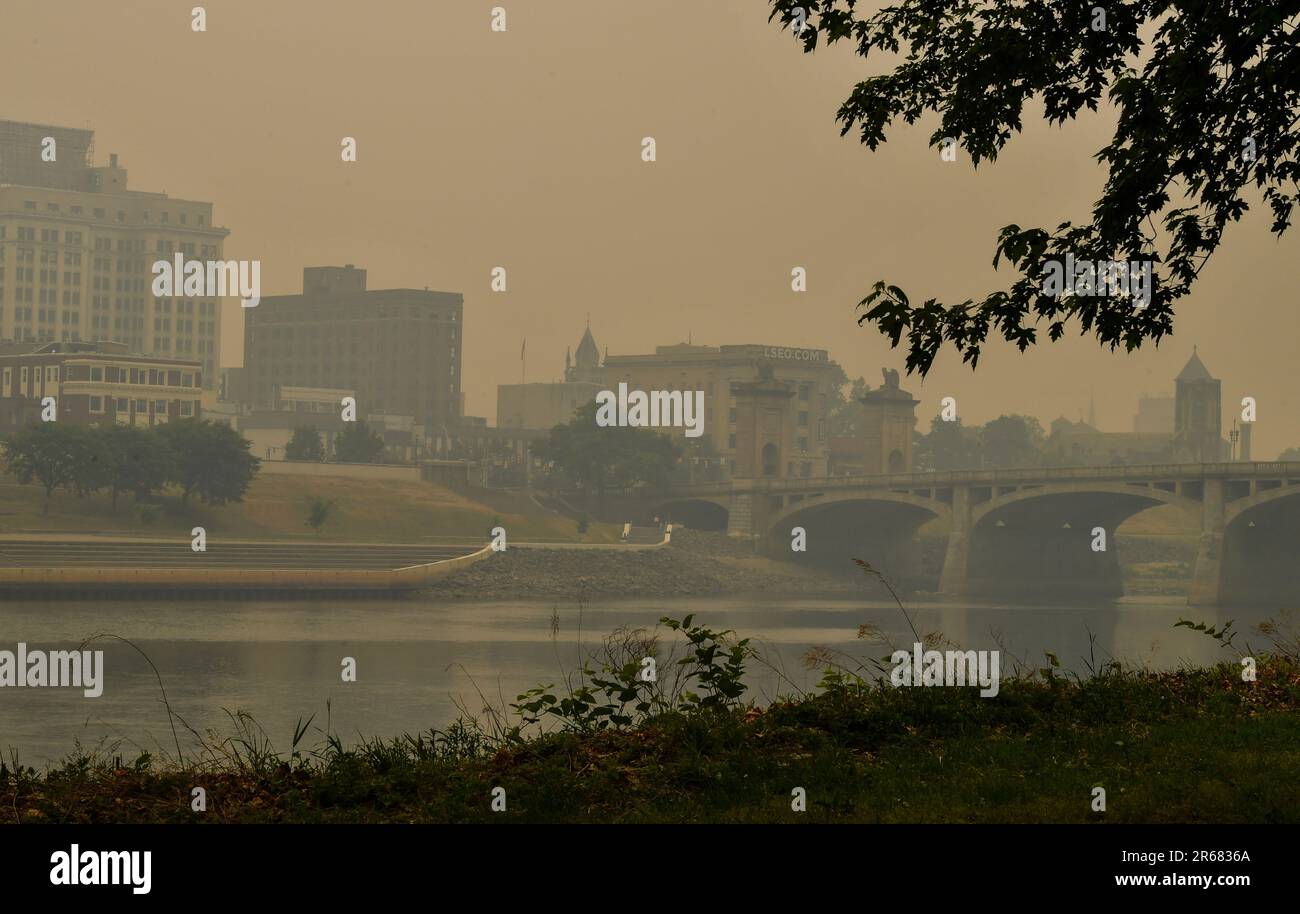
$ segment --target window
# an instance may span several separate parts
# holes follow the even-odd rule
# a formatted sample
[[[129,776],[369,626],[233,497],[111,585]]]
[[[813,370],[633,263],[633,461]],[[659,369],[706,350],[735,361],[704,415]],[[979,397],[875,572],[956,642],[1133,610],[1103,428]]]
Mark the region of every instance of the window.
[[[804,401],[808,401],[810,396],[810,385],[804,384],[799,386],[799,400]]]
[[[144,414],[148,412],[148,400],[138,399],[136,402],[135,411],[139,414]]]
[[[7,396],[12,384],[12,368],[5,368],[3,371],[3,390],[0,390],[0,395]]]
[[[737,420],[737,408],[730,408],[729,411],[729,417],[728,415],[729,422],[734,424]]]
[[[129,411],[129,399],[125,398],[116,398],[115,403],[116,412],[125,413]]]
[[[806,437],[802,437],[798,439],[798,446],[800,451],[805,453],[808,451],[809,439]]]
[[[180,401],[180,417],[191,417],[193,414],[193,401]]]
[[[736,447],[736,442],[737,438],[736,434],[733,433],[729,435],[728,442],[728,448],[734,450]]]
[[[22,366],[20,373],[20,380],[23,387],[27,387],[26,386],[28,382],[29,370],[27,366]]]
[[[167,412],[167,400],[155,400],[155,413],[164,414]]]
[[[89,411],[92,413],[103,413],[104,409],[103,398],[98,396],[91,396],[89,399]]]
[[[801,411],[798,415],[798,425],[805,428],[809,423],[809,413],[806,411]]]
[[[99,366],[92,366],[90,370],[90,381],[102,381],[104,369]]]
[[[181,386],[186,387],[192,387],[194,386],[192,373],[183,373],[181,377]]]

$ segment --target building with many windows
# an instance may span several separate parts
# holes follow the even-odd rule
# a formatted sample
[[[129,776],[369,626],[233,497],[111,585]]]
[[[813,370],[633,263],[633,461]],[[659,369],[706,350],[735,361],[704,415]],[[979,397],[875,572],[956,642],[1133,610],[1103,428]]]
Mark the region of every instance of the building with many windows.
[[[409,289],[367,290],[366,270],[350,266],[304,268],[303,294],[263,296],[259,305],[245,312],[244,370],[239,380],[239,397],[255,410],[275,409],[278,392],[290,388],[345,388],[355,391],[358,418],[378,414],[408,416],[432,438],[449,439],[460,421],[463,296],[457,293]]]
[[[57,406],[56,421],[84,425],[113,423],[147,426],[201,416],[201,366],[198,361],[131,355],[121,343],[52,342],[21,352],[22,346],[10,343],[0,355],[0,429],[13,429],[40,419],[42,400],[52,396]]]
[[[836,370],[826,350],[752,344],[712,346],[680,344],[657,347],[651,355],[606,355],[600,370],[604,389],[615,390],[620,382],[627,382],[629,390],[705,391],[705,433],[710,442],[700,447],[718,457],[734,473],[738,454],[745,449],[737,436],[744,432],[739,416],[737,395],[749,395],[747,385],[763,379],[767,384],[782,387],[790,393],[789,412],[788,447],[782,449],[776,475],[794,477],[827,476],[830,453],[828,426]],[[682,428],[664,428],[680,444],[690,444]]]
[[[112,154],[106,167],[94,167],[92,131],[0,120],[0,339],[31,342],[112,340],[124,343],[131,352],[170,359],[199,361],[207,385],[215,384],[220,363],[220,300],[216,298],[156,298],[152,295],[153,263],[182,253],[188,260],[220,260],[227,229],[213,225],[213,204],[128,189],[126,170]]]

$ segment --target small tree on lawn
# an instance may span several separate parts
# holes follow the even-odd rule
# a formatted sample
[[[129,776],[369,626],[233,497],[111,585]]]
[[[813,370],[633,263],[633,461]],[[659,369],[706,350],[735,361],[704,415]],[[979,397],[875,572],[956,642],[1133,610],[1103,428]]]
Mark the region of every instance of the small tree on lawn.
[[[285,448],[285,456],[286,460],[322,461],[325,457],[325,449],[321,435],[315,426],[300,426],[295,429],[291,438]]]

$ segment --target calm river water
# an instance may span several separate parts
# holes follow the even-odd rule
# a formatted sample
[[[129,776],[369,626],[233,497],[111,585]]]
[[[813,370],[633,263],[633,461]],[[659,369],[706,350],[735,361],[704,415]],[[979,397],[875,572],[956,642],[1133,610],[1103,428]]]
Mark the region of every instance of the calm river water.
[[[232,732],[224,710],[250,712],[279,751],[288,749],[296,721],[317,715],[306,744],[319,743],[329,701],[331,729],[349,743],[358,735],[387,737],[444,726],[457,716],[457,701],[478,712],[480,690],[496,703],[507,703],[533,684],[554,682],[580,664],[578,605],[558,603],[558,635],[552,636],[552,604],[519,602],[71,602],[0,602],[0,650],[74,648],[84,639],[105,631],[134,641],[156,665],[174,710],[198,731]],[[998,631],[1004,648],[1037,664],[1050,649],[1066,667],[1084,672],[1091,631],[1098,660],[1116,658],[1162,669],[1229,658],[1209,637],[1173,625],[1180,617],[1219,624],[1235,618],[1242,640],[1263,643],[1251,627],[1274,614],[1266,608],[1187,608],[1178,598],[1159,603],[1148,597],[1099,608],[917,604],[909,608],[921,633],[937,631],[966,648],[995,648]],[[719,599],[597,601],[581,611],[582,642],[589,651],[608,633],[621,627],[654,627],[660,617],[694,613],[698,624],[734,630],[759,642],[766,658],[798,687],[812,688],[821,672],[804,668],[800,658],[814,645],[830,647],[858,657],[884,655],[886,649],[857,640],[859,625],[872,624],[904,646],[914,640],[897,606],[845,600],[760,602]],[[171,748],[172,737],[154,673],[140,655],[121,642],[103,641],[105,670],[103,696],[89,700],[78,689],[0,688],[0,752],[37,767],[64,756],[76,746],[103,747],[117,741],[128,762],[142,749]],[[777,673],[755,666],[748,680],[755,699],[794,691]],[[357,682],[341,682],[341,660],[355,658]],[[187,754],[194,746],[182,731],[182,744]]]

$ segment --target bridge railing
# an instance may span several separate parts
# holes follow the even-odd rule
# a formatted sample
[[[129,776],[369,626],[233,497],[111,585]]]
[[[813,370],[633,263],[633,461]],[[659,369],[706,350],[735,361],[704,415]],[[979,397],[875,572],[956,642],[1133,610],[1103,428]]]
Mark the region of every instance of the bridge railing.
[[[841,476],[786,478],[734,478],[728,482],[671,486],[674,494],[705,494],[735,491],[755,491],[775,494],[868,487],[879,488],[929,488],[962,484],[983,484],[991,486],[1033,483],[1050,483],[1074,480],[1112,480],[1146,482],[1214,478],[1300,477],[1300,462],[1232,462],[1207,464],[1163,464],[1159,465],[999,469],[954,471],[866,476]]]

